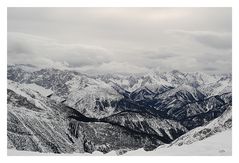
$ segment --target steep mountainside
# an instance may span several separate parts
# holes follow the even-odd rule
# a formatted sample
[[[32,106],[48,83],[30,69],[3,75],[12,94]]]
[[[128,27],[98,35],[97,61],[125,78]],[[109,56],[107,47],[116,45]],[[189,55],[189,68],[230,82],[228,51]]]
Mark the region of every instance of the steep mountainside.
[[[232,112],[231,107],[228,107],[226,111],[222,115],[203,126],[194,129],[190,131],[173,141],[172,143],[163,145],[151,152],[146,152],[141,149],[133,151],[126,153],[126,155],[172,155],[170,156],[177,155],[181,155],[189,156],[202,155],[206,156],[211,155],[231,155],[232,153]]]
[[[29,65],[10,65],[8,68],[8,148],[31,151],[59,153],[86,152],[91,153],[95,151],[99,151],[106,153],[114,150],[122,154],[128,151],[143,148],[146,150],[152,150],[164,144],[170,144],[176,140],[182,142],[188,142],[184,136],[194,140],[195,132],[200,130],[200,134],[195,134],[204,138],[212,135],[218,131],[224,130],[224,121],[219,120],[229,114],[232,104],[231,81],[231,74],[222,74],[210,75],[202,73],[184,73],[176,70],[162,73],[154,71],[147,74],[127,75],[110,75],[90,76],[77,72],[66,70],[61,70],[48,68],[43,69]],[[204,127],[210,124],[216,124],[214,128],[209,130]],[[207,136],[203,135],[205,130]],[[227,125],[231,125],[228,120]],[[201,130],[202,125],[204,129]]]
[[[8,85],[8,148],[20,150],[44,152],[62,153],[83,152],[93,152],[97,150],[105,153],[113,150],[126,151],[141,148],[145,148],[145,150],[151,150],[166,142],[170,142],[180,135],[184,134],[187,130],[177,122],[173,122],[169,120],[163,120],[155,117],[144,115],[141,116],[141,124],[145,124],[147,126],[152,126],[151,132],[146,132],[144,127],[141,131],[127,124],[115,123],[110,117],[101,119],[89,118],[83,115],[75,109],[74,109],[40,94],[38,91],[30,89],[27,84],[23,86],[9,80]],[[161,128],[163,134],[165,129],[170,135],[156,134]],[[139,120],[137,116],[129,119],[135,123]],[[118,114],[114,115],[111,115],[117,119],[123,118]],[[156,128],[154,128],[154,125],[161,125]],[[153,117],[154,121],[150,121]],[[139,115],[141,113],[135,113]],[[169,124],[170,121],[173,124]],[[171,134],[174,134],[172,138]]]
[[[222,132],[226,130],[231,129],[232,125],[232,112],[231,107],[228,107],[224,113],[220,116],[209,123],[205,125],[194,129],[190,131],[182,136],[178,138],[173,142],[172,141],[171,146],[177,145],[178,146],[194,143],[194,142],[199,141],[216,134],[219,132]],[[227,139],[231,139],[230,137]]]

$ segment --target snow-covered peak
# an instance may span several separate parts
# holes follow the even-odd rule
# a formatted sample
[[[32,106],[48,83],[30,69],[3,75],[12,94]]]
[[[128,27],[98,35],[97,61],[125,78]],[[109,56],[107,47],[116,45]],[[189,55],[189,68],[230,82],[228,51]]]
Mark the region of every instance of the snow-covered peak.
[[[45,98],[49,95],[53,93],[51,90],[44,89],[43,87],[38,86],[35,84],[20,84],[10,80],[8,80],[8,84],[7,88],[12,91],[21,96],[25,98],[31,103],[36,106],[44,110],[47,108],[48,108],[45,103]]]
[[[41,68],[38,67],[33,65],[27,64],[10,64],[12,65],[8,65],[8,69],[16,69],[14,70],[20,69],[27,72],[32,72],[40,70]]]
[[[8,89],[11,89],[15,91],[20,90],[24,90],[26,92],[34,92],[38,93],[43,96],[46,97],[52,94],[53,92],[52,90],[48,89],[46,89],[40,86],[33,83],[34,84],[28,84],[22,83],[24,84],[19,84],[13,81],[9,80],[8,81]]]
[[[204,95],[202,94],[196,89],[190,86],[186,85],[182,85],[173,89],[170,89],[170,90],[163,93],[158,96],[159,99],[167,98],[173,96],[174,96],[178,93],[180,92],[186,95],[187,94],[192,95],[195,100],[198,100],[204,97]]]

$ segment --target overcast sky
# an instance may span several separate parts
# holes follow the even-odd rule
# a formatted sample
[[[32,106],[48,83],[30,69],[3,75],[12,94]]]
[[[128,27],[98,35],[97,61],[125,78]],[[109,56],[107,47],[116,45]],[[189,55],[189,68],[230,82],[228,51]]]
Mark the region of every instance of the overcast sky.
[[[17,63],[30,64],[47,67],[70,68],[86,72],[95,73],[139,73],[148,71],[154,69],[161,71],[170,71],[174,69],[187,72],[199,71],[212,73],[225,72],[231,72],[231,62],[232,56],[231,52],[232,22],[231,8],[8,8],[8,63],[11,64]]]

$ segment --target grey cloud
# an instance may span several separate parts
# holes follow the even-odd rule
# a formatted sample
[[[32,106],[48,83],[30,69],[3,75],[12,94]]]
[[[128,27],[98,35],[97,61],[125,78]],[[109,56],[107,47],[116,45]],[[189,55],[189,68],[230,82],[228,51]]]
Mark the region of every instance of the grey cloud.
[[[179,55],[175,53],[166,52],[162,53],[160,52],[156,52],[150,51],[152,52],[148,52],[147,58],[152,59],[157,59],[155,60],[162,59],[168,59],[173,57],[177,57]]]
[[[212,72],[212,71],[221,72],[231,72],[232,66],[232,60],[231,51],[218,51],[214,53],[206,53],[200,54],[196,56],[195,55],[195,59],[200,66],[203,71],[207,71]]]
[[[212,34],[201,34],[195,35],[195,39],[201,43],[205,45],[210,46],[215,48],[226,49],[231,49],[232,47],[232,39],[231,34],[214,34],[210,33]]]
[[[28,64],[47,64],[48,61],[55,61],[58,63],[64,63],[70,66],[75,66],[80,67],[88,65],[98,65],[104,63],[110,62],[110,52],[104,48],[86,45],[72,44],[64,44],[56,42],[53,40],[25,34],[19,33],[8,33],[8,62],[28,62]],[[39,63],[39,61],[45,62],[47,63]]]
[[[222,51],[224,52],[210,53],[206,53],[200,54],[194,57],[199,61],[202,62],[214,62],[219,60],[220,62],[221,60],[224,61],[231,62],[232,56],[230,54],[232,53],[229,51]]]
[[[60,43],[55,40],[50,39],[31,35],[20,33],[13,33],[9,32],[8,35],[8,63],[13,64],[15,63],[20,64],[31,64],[44,67],[53,67],[65,69],[69,69],[92,73],[137,73],[146,72],[148,69],[144,67],[135,65],[127,61],[127,58],[125,61],[121,61],[113,56],[114,52],[101,47],[97,47],[88,45],[70,44],[66,44]]]
[[[232,47],[232,37],[231,33],[216,32],[208,31],[190,31],[176,30],[172,30],[171,33],[175,34],[184,35],[192,38],[202,44],[206,46],[213,47],[211,48],[226,49],[231,49]]]
[[[214,71],[218,70],[218,69],[211,67],[207,67],[203,68],[203,70],[208,71]]]
[[[169,71],[172,69],[177,69],[183,71],[209,71],[206,67],[212,67],[211,71],[231,71],[231,8],[8,8],[8,63],[25,63],[49,66],[54,66],[65,67],[90,72],[133,72],[144,72],[150,69],[158,68],[163,71]]]

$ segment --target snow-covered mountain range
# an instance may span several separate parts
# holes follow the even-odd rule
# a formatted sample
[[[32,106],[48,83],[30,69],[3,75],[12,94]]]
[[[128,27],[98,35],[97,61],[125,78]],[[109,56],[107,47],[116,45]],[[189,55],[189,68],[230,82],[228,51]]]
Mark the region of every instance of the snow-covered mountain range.
[[[91,153],[95,151],[99,151],[105,153],[112,151],[122,154],[128,151],[135,150],[142,148],[148,151],[154,150],[160,146],[171,146],[189,144],[206,138],[231,128],[232,85],[231,84],[232,78],[231,74],[208,74],[196,72],[194,73],[185,73],[174,70],[170,72],[163,72],[153,71],[146,74],[126,75],[120,75],[112,74],[92,76],[90,75],[68,70],[61,70],[49,68],[42,69],[31,65],[8,65],[8,148],[18,150],[57,153]]]

